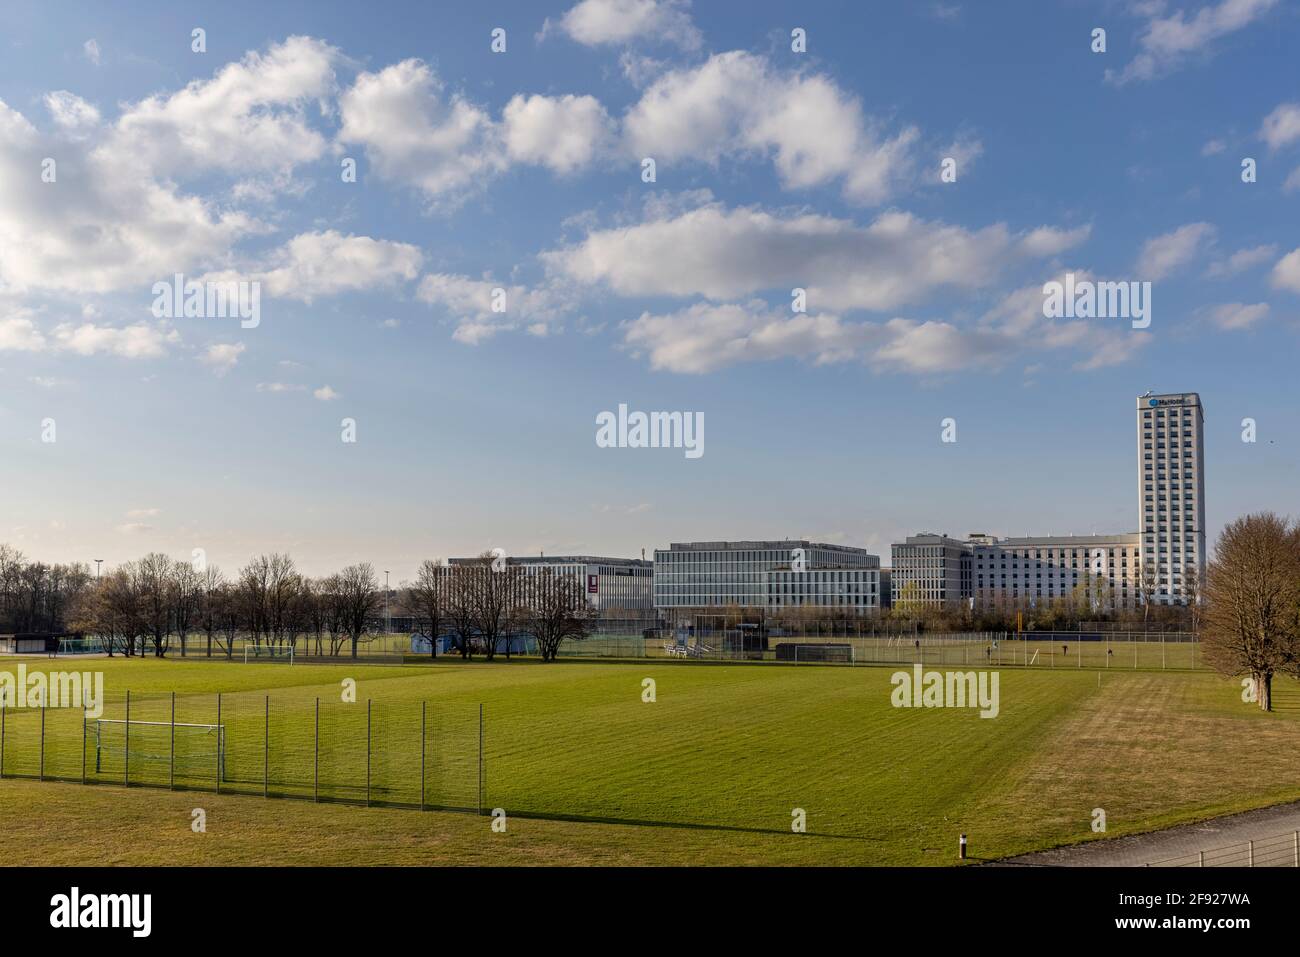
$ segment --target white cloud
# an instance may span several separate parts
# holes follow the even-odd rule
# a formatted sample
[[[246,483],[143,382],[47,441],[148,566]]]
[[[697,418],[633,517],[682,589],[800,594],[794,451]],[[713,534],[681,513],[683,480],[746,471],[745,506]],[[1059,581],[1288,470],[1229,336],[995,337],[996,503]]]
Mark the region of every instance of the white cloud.
[[[161,326],[138,323],[122,327],[99,326],[93,323],[84,323],[80,325],[64,324],[57,326],[54,333],[58,348],[83,356],[105,354],[123,358],[156,358],[166,354],[167,346],[179,342],[179,334],[173,329],[168,329]]]
[[[66,133],[76,138],[86,138],[100,123],[101,117],[97,108],[81,98],[67,91],[56,91],[46,95],[44,99],[46,107],[57,126]]]
[[[323,401],[330,401],[339,398],[340,394],[328,385],[324,385],[318,388],[313,391],[313,396],[316,400]]]
[[[1106,70],[1107,81],[1120,85],[1136,80],[1148,80],[1171,72],[1179,67],[1191,56],[1205,49],[1215,40],[1249,26],[1276,5],[1277,0],[1221,0],[1203,5],[1190,19],[1184,10],[1178,10],[1167,16],[1163,16],[1163,5],[1146,7],[1146,14],[1149,18],[1138,40],[1141,51],[1120,71]]]
[[[1270,148],[1275,150],[1300,139],[1300,103],[1282,103],[1263,119],[1259,135]]]
[[[205,275],[204,280],[244,280],[261,282],[265,294],[311,303],[317,297],[392,285],[417,278],[424,254],[414,245],[362,236],[344,235],[334,230],[299,234],[267,255],[261,263],[240,271],[226,271]]]
[[[19,293],[31,290],[67,291],[80,296],[139,286],[225,255],[236,240],[261,228],[255,220],[239,212],[220,210],[201,199],[179,194],[173,184],[159,182],[100,149],[78,143],[56,142],[36,130],[26,118],[0,101],[0,182],[33,184],[29,188],[0,190],[0,285]],[[36,177],[45,156],[57,156],[56,182],[42,183]]]
[[[237,343],[219,343],[210,345],[200,359],[203,363],[212,367],[217,376],[223,376],[231,370],[237,363],[241,354],[245,351],[246,347],[243,342]]]
[[[442,81],[421,60],[409,59],[375,73],[363,72],[340,99],[342,123],[339,142],[360,144],[379,176],[408,184],[421,188],[434,206],[453,206],[507,165],[491,116],[459,94],[446,94]]]
[[[1275,264],[1271,274],[1271,283],[1274,287],[1300,293],[1300,248],[1297,248],[1286,255]]]
[[[98,43],[96,39],[92,38],[83,43],[83,54],[90,62],[96,66],[100,65],[101,61],[101,51]]]
[[[1225,259],[1212,262],[1207,271],[1207,276],[1214,278],[1226,278],[1271,261],[1277,252],[1277,245],[1268,244],[1249,248],[1245,248],[1233,253]]]
[[[1190,262],[1199,254],[1203,246],[1214,237],[1215,229],[1211,224],[1199,222],[1184,225],[1172,231],[1150,239],[1144,243],[1137,262],[1136,269],[1141,279],[1153,281],[1164,278]]]
[[[589,46],[626,44],[641,40],[674,44],[686,50],[698,49],[703,39],[686,11],[690,3],[683,0],[582,0],[563,15],[558,24],[560,30],[577,42]],[[544,36],[553,26],[548,19],[543,29]]]
[[[666,73],[655,81],[623,119],[627,149],[636,157],[654,157],[657,163],[691,160],[712,163],[748,155],[771,156],[785,187],[802,189],[840,179],[846,197],[856,202],[878,203],[886,199],[908,172],[910,149],[920,132],[911,126],[889,137],[863,114],[859,100],[825,76],[778,70],[764,57],[739,50],[712,56],[701,66]]]
[[[306,387],[299,384],[291,384],[279,382],[272,382],[268,383],[258,383],[255,388],[257,392],[276,393],[284,393],[301,392],[306,391]]]
[[[1090,237],[1091,225],[1085,225],[1071,230],[1064,230],[1046,226],[1039,227],[1028,232],[1020,241],[1020,245],[1026,255],[1039,258],[1049,258],[1082,245]]]
[[[14,351],[37,352],[42,351],[46,346],[46,339],[27,315],[25,309],[16,314],[0,320],[0,351]]]
[[[338,50],[311,37],[294,36],[261,52],[249,51],[239,62],[226,64],[209,80],[192,82],[176,93],[152,96],[127,107],[117,121],[114,135],[105,149],[134,165],[142,165],[164,174],[182,174],[205,169],[239,172],[285,170],[322,157],[327,140],[308,123],[306,105],[333,95]]]
[[[571,306],[571,302],[551,283],[532,288],[449,274],[429,274],[421,280],[418,295],[422,301],[444,309],[457,324],[452,338],[462,343],[475,345],[502,331],[524,328],[534,335],[542,334],[547,326],[558,318]],[[504,306],[502,311],[493,311],[494,300]],[[494,294],[497,289],[504,291],[504,299]]]
[[[589,164],[597,153],[606,147],[612,135],[609,118],[603,106],[594,97],[569,95],[558,97],[515,95],[505,107],[502,118],[503,135],[508,155],[516,162],[544,165],[561,174],[570,173]]]
[[[1201,150],[1201,155],[1206,157],[1221,154],[1226,150],[1227,146],[1224,140],[1220,139],[1211,139],[1204,144]]]
[[[888,212],[864,228],[850,221],[813,214],[776,215],[750,206],[731,210],[712,204],[671,217],[624,228],[592,230],[577,244],[541,255],[551,271],[585,284],[604,284],[621,296],[700,296],[723,301],[775,289],[787,297],[793,287],[806,288],[811,311],[853,309],[886,310],[921,301],[939,288],[977,289],[988,284],[1011,262],[1064,249],[1086,237],[1087,227],[1062,234],[1043,228],[1024,234],[1012,234],[1003,223],[977,230],[922,220],[904,212]]]
[[[1266,303],[1247,304],[1239,303],[1227,303],[1215,307],[1209,310],[1210,319],[1216,325],[1225,330],[1234,330],[1248,328],[1268,315],[1270,306]]]

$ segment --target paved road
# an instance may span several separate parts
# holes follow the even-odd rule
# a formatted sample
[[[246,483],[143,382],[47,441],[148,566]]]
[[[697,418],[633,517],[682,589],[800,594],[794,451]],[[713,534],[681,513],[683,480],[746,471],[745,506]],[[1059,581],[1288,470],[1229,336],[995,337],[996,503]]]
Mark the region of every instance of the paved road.
[[[1148,833],[1092,842],[1076,846],[1033,853],[991,862],[989,866],[1141,866],[1170,861],[1188,866],[1197,866],[1199,851],[1206,851],[1206,866],[1246,866],[1249,862],[1248,841],[1256,841],[1255,866],[1295,866],[1294,833],[1300,829],[1300,801]]]

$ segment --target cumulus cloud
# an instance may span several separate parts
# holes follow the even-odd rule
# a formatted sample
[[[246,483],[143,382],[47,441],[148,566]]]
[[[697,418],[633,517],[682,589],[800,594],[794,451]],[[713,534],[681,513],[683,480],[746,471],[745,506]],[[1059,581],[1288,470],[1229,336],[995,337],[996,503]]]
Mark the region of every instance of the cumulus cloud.
[[[200,358],[201,362],[212,367],[214,372],[218,377],[223,376],[234,368],[246,347],[244,343],[219,343],[210,345]]]
[[[924,220],[903,212],[884,213],[868,226],[816,214],[777,215],[751,206],[731,209],[711,204],[670,217],[625,228],[591,230],[579,243],[541,255],[553,273],[584,284],[603,284],[621,296],[701,296],[720,301],[772,290],[807,289],[810,310],[874,309],[887,310],[922,300],[939,288],[977,289],[990,283],[1008,263],[1060,251],[1086,239],[1087,229],[1058,233],[1046,227],[1015,235],[1002,223],[976,230]]]
[[[382,177],[419,187],[435,205],[453,205],[464,198],[464,193],[482,186],[485,179],[504,169],[507,163],[490,114],[457,93],[448,93],[443,82],[421,60],[409,59],[375,73],[363,72],[340,99],[342,126],[338,136],[341,143],[361,145],[375,170]]]
[[[569,95],[558,97],[515,95],[505,107],[502,117],[502,128],[506,149],[511,161],[546,166],[561,174],[568,174],[588,165],[599,151],[606,147],[611,136],[610,119],[603,106],[594,97]]]
[[[1217,39],[1245,28],[1262,17],[1277,4],[1277,0],[1222,0],[1208,3],[1191,15],[1181,9],[1164,16],[1164,4],[1153,4],[1146,8],[1148,19],[1138,39],[1140,51],[1121,71],[1106,70],[1105,77],[1110,82],[1120,86],[1133,81],[1149,80],[1173,72],[1194,55],[1206,50]]]
[[[0,286],[8,286],[10,291],[51,290],[82,294],[107,292],[140,285],[224,256],[238,239],[261,229],[257,221],[238,211],[221,210],[199,198],[181,195],[174,186],[120,163],[118,158],[88,144],[55,144],[19,113],[0,101],[0,182],[34,184],[29,188],[0,190]],[[33,171],[42,170],[42,159],[53,155],[58,157],[54,183],[33,182]]]
[[[582,0],[561,17],[557,25],[547,19],[542,32],[544,36],[556,28],[577,42],[587,46],[624,45],[637,41],[669,43],[687,50],[698,49],[703,39],[687,12],[689,0]]]
[[[1283,289],[1300,294],[1300,248],[1297,248],[1286,255],[1275,264],[1271,273],[1271,283],[1276,288]]]
[[[1277,149],[1288,145],[1300,139],[1300,103],[1282,103],[1266,116],[1262,123],[1259,136],[1271,149]]]
[[[48,111],[57,126],[66,133],[76,138],[85,138],[100,124],[100,113],[96,107],[79,97],[67,91],[56,91],[46,95],[44,101]]]
[[[250,51],[238,62],[225,65],[209,80],[195,80],[176,93],[152,96],[127,107],[119,118],[107,150],[131,162],[171,176],[206,169],[243,172],[251,170],[285,170],[321,157],[326,150],[326,139],[310,125],[306,111],[308,104],[333,96],[338,50],[311,37],[294,36],[263,51]]]
[[[101,59],[101,51],[98,43],[96,39],[92,38],[83,43],[83,54],[87,60],[96,66],[100,65]]]
[[[1145,241],[1138,258],[1136,269],[1142,280],[1161,280],[1191,262],[1214,237],[1216,230],[1210,223],[1199,222],[1184,225],[1172,231]]]
[[[780,70],[763,57],[740,50],[714,55],[698,67],[670,71],[657,79],[624,117],[624,135],[628,150],[638,157],[654,157],[657,162],[698,161],[715,164],[723,159],[751,155],[770,156],[785,187],[804,188],[839,180],[848,199],[864,203],[878,203],[887,198],[909,169],[911,148],[920,135],[914,126],[889,135],[863,113],[859,100],[824,75]]]
[[[204,280],[217,281],[244,280],[261,282],[265,294],[309,303],[318,297],[394,285],[417,277],[424,255],[413,245],[363,236],[345,235],[333,230],[299,234],[280,247],[270,252],[259,264],[240,271],[226,271],[205,275]]]
[[[463,344],[477,345],[501,331],[523,328],[535,335],[544,335],[551,324],[570,308],[571,303],[554,284],[544,284],[533,288],[450,274],[429,274],[421,280],[418,296],[421,300],[444,311],[457,324],[452,337]]]
[[[313,391],[313,397],[319,401],[331,401],[340,397],[340,394],[329,385],[323,385]]]
[[[82,356],[107,355],[130,359],[155,358],[165,355],[168,346],[180,341],[176,330],[157,325],[138,323],[122,327],[113,327],[84,323],[79,325],[63,324],[55,328],[54,337],[59,348]]]
[[[22,310],[17,314],[0,319],[0,351],[40,352],[46,348],[46,339],[29,316],[26,310]]]

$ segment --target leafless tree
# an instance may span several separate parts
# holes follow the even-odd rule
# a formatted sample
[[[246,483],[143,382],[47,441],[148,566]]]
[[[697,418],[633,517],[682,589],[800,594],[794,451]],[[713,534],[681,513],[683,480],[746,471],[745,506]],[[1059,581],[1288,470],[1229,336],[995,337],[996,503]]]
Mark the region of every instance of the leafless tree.
[[[350,641],[351,657],[355,659],[358,654],[358,646],[367,622],[375,613],[380,604],[380,594],[373,566],[369,563],[359,563],[344,568],[337,577],[339,589],[338,598],[341,615],[341,626]]]
[[[189,632],[194,628],[198,617],[203,595],[203,577],[190,562],[178,561],[172,565],[169,589],[172,623],[180,643],[181,657],[187,657],[187,640]]]
[[[164,657],[167,651],[171,625],[171,605],[172,561],[166,554],[154,552],[147,555],[134,564],[134,570],[139,613],[144,626],[143,633],[153,644],[155,657]]]
[[[403,601],[416,620],[426,626],[431,646],[431,657],[437,658],[437,641],[443,629],[447,603],[446,598],[448,568],[433,560],[424,560],[418,569],[415,581],[402,589]]]
[[[1206,603],[1202,644],[1206,661],[1221,673],[1232,676],[1247,675],[1252,680],[1260,709],[1271,711],[1271,684],[1275,673],[1300,673],[1300,526],[1268,512],[1244,516],[1225,526],[1218,541],[1214,560],[1209,567],[1204,591]]]
[[[554,661],[564,639],[580,640],[586,638],[592,628],[593,618],[582,584],[571,576],[555,574],[552,569],[544,568],[527,577],[522,589],[523,601],[517,613],[521,626],[536,638],[543,661]]]

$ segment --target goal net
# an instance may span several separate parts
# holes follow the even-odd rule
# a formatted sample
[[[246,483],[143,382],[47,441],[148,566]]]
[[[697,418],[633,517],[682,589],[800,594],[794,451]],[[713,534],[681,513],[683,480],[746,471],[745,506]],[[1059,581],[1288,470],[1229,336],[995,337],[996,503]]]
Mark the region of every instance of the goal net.
[[[274,661],[292,664],[294,657],[294,649],[292,645],[250,644],[244,644],[244,659],[245,663],[252,661]]]
[[[128,760],[131,768],[174,767],[176,773],[191,777],[219,775],[221,780],[226,780],[226,738],[224,725],[143,721],[101,718],[94,720],[95,773],[115,773],[124,769]]]

